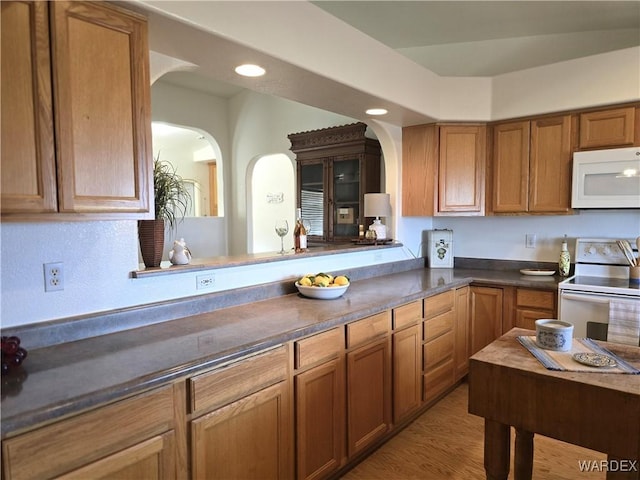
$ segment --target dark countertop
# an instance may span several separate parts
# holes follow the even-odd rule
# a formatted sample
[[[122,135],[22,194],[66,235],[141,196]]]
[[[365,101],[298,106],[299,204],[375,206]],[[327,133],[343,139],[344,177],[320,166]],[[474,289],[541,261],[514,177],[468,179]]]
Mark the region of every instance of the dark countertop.
[[[80,411],[135,394],[170,381],[185,377],[230,360],[392,308],[405,303],[473,282],[498,286],[518,286],[556,290],[560,277],[528,277],[514,271],[455,269],[415,269],[407,271],[354,281],[343,297],[333,300],[316,300],[303,297],[296,293],[194,315],[130,330],[32,350],[18,373],[22,378],[13,374],[3,378],[1,409],[2,414],[1,431],[3,438]]]

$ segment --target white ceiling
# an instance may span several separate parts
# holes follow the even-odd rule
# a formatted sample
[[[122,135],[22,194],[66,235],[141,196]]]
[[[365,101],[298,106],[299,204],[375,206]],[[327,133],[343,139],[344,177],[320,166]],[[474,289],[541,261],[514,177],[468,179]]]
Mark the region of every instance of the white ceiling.
[[[366,105],[382,105],[389,108],[391,114],[384,120],[399,125],[426,123],[430,118],[406,105],[401,105],[292,64],[262,50],[233,41],[224,31],[214,32],[195,25],[210,13],[215,16],[229,14],[228,21],[235,22],[239,15],[244,15],[248,36],[259,34],[284,38],[292,32],[277,32],[268,24],[260,27],[260,17],[277,10],[282,18],[302,3],[312,8],[302,9],[308,15],[329,14],[348,29],[363,33],[381,47],[376,52],[362,51],[376,55],[389,51],[438,75],[446,77],[492,76],[640,45],[640,1],[455,1],[337,1],[295,2],[247,1],[221,2],[216,1],[180,2],[145,0],[133,0],[150,17],[150,49],[161,54],[185,59],[199,67],[193,72],[175,72],[165,75],[162,80],[225,97],[233,96],[244,87],[282,97],[355,118],[361,118]],[[233,66],[250,57],[267,68],[269,75],[262,79],[245,79],[233,74]],[[324,44],[317,32],[309,32],[308,38],[300,38],[301,49],[306,41]],[[338,66],[343,59],[335,56],[335,61]],[[326,20],[318,15],[318,23]]]
[[[640,45],[640,2],[634,1],[314,1],[315,5],[426,68],[442,76],[491,76]]]

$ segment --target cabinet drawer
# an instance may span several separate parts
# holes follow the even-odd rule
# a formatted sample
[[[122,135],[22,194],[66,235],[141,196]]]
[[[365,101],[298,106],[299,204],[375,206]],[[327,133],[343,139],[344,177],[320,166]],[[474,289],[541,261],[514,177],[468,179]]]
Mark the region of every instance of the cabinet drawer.
[[[448,332],[423,345],[423,358],[425,371],[435,366],[439,363],[448,358],[453,356],[454,340],[453,330]]]
[[[201,412],[220,407],[283,380],[287,378],[287,347],[283,345],[267,352],[237,362],[213,371],[202,374],[189,379],[189,383],[191,403],[191,412]]]
[[[335,358],[342,349],[344,345],[344,334],[342,328],[338,327],[302,340],[294,342],[295,362],[295,368],[300,369],[324,360]]]
[[[452,310],[447,312],[425,321],[424,324],[424,335],[423,340],[427,342],[453,329],[454,313]]]
[[[157,390],[109,405],[50,425],[14,438],[3,441],[3,461],[5,468],[6,477],[13,480],[36,479],[56,477],[170,430],[173,426],[174,399],[172,386],[167,386]]]
[[[516,303],[518,307],[533,307],[541,309],[554,310],[555,306],[555,292],[551,291],[544,291],[525,289],[518,288],[516,294]]]
[[[455,383],[454,376],[454,362],[452,358],[439,366],[425,373],[424,378],[424,400],[427,402],[434,399],[448,389]]]
[[[454,302],[454,291],[451,290],[446,292],[430,297],[424,299],[424,318],[427,319],[432,318],[453,308]]]
[[[390,319],[391,315],[391,311],[386,311],[346,325],[346,335],[347,349],[368,341],[375,338],[389,333],[391,323]]]
[[[397,307],[393,309],[393,329],[396,330],[410,325],[414,325],[422,319],[422,300],[417,300],[417,301]]]

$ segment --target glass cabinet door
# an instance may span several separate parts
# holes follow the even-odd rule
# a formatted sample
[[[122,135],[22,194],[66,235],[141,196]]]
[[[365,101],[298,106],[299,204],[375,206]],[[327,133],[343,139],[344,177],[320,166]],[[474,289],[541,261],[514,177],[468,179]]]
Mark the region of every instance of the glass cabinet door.
[[[360,208],[360,162],[359,158],[349,158],[347,159],[335,159],[333,162],[332,177],[332,185],[333,199],[332,208],[329,214],[331,215],[333,226],[333,237],[358,238],[358,227],[361,215]]]
[[[324,209],[326,196],[326,192],[324,178],[324,163],[311,163],[301,164],[299,169],[300,175],[300,204],[303,219],[307,222],[310,228],[306,235],[324,239],[325,225],[325,218]]]

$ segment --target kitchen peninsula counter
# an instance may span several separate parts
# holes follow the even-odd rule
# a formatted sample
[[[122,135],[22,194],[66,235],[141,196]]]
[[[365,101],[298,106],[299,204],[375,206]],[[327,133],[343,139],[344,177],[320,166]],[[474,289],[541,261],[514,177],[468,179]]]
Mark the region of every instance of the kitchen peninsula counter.
[[[43,424],[165,384],[247,355],[396,307],[403,304],[475,282],[507,286],[518,286],[556,290],[559,277],[549,277],[545,282],[524,276],[516,271],[418,268],[354,281],[344,296],[334,300],[314,300],[292,293],[258,301],[197,313],[187,309],[188,302],[181,302],[185,312],[181,318],[133,329],[31,350],[23,363],[21,381],[15,376],[3,377],[2,400],[2,438],[6,438]],[[136,313],[143,315],[146,310],[151,315],[163,306],[153,306]]]

